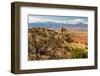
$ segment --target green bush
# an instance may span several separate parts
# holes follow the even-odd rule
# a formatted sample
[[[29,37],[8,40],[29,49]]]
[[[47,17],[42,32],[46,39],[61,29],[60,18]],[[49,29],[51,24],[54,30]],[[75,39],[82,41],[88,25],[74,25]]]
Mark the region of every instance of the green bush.
[[[82,48],[75,48],[71,50],[71,58],[87,58],[88,57],[87,53],[88,54],[86,49]]]

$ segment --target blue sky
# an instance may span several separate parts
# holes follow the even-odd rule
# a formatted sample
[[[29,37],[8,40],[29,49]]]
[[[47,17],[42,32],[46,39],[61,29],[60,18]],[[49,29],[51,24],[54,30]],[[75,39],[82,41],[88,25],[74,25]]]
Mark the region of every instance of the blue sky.
[[[51,22],[60,23],[73,24],[81,23],[88,24],[88,17],[84,17],[74,16],[57,16],[43,15],[29,15],[28,19],[28,23],[32,23],[41,22]]]

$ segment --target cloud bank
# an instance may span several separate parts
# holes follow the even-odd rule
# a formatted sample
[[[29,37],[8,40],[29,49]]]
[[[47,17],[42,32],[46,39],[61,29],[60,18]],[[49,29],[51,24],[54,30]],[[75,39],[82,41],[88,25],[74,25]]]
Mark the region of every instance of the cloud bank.
[[[84,18],[80,18],[76,17],[78,18],[72,18],[74,17],[68,18],[67,17],[65,18],[60,17],[62,18],[59,17],[59,20],[58,17],[52,18],[54,17],[49,17],[45,18],[45,16],[39,16],[41,17],[33,16],[29,16],[28,23],[32,23],[41,22],[52,22],[59,23],[72,24],[83,23],[87,24],[87,22]]]

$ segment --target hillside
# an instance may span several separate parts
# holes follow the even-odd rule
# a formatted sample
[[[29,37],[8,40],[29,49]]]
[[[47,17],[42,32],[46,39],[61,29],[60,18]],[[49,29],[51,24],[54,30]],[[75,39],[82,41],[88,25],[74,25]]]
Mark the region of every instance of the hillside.
[[[75,42],[74,37],[75,36],[71,33],[70,33],[67,31],[62,34],[59,30],[59,32],[45,28],[29,28],[28,35],[28,58],[29,62],[31,60],[45,60],[60,59],[74,59],[81,58],[85,58],[89,57],[86,55],[88,54],[87,51],[88,50],[87,45],[84,45],[86,44],[80,42],[81,40],[79,42]]]

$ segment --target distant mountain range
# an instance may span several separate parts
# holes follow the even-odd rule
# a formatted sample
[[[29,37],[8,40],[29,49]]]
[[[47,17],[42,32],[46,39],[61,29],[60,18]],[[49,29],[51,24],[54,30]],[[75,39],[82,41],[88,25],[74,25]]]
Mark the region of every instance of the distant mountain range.
[[[83,23],[71,24],[60,23],[50,22],[38,22],[34,23],[30,23],[28,24],[28,28],[39,27],[43,27],[41,28],[45,27],[54,29],[58,29],[62,27],[62,26],[67,29],[72,29],[85,30],[87,31],[88,29],[88,25]]]

